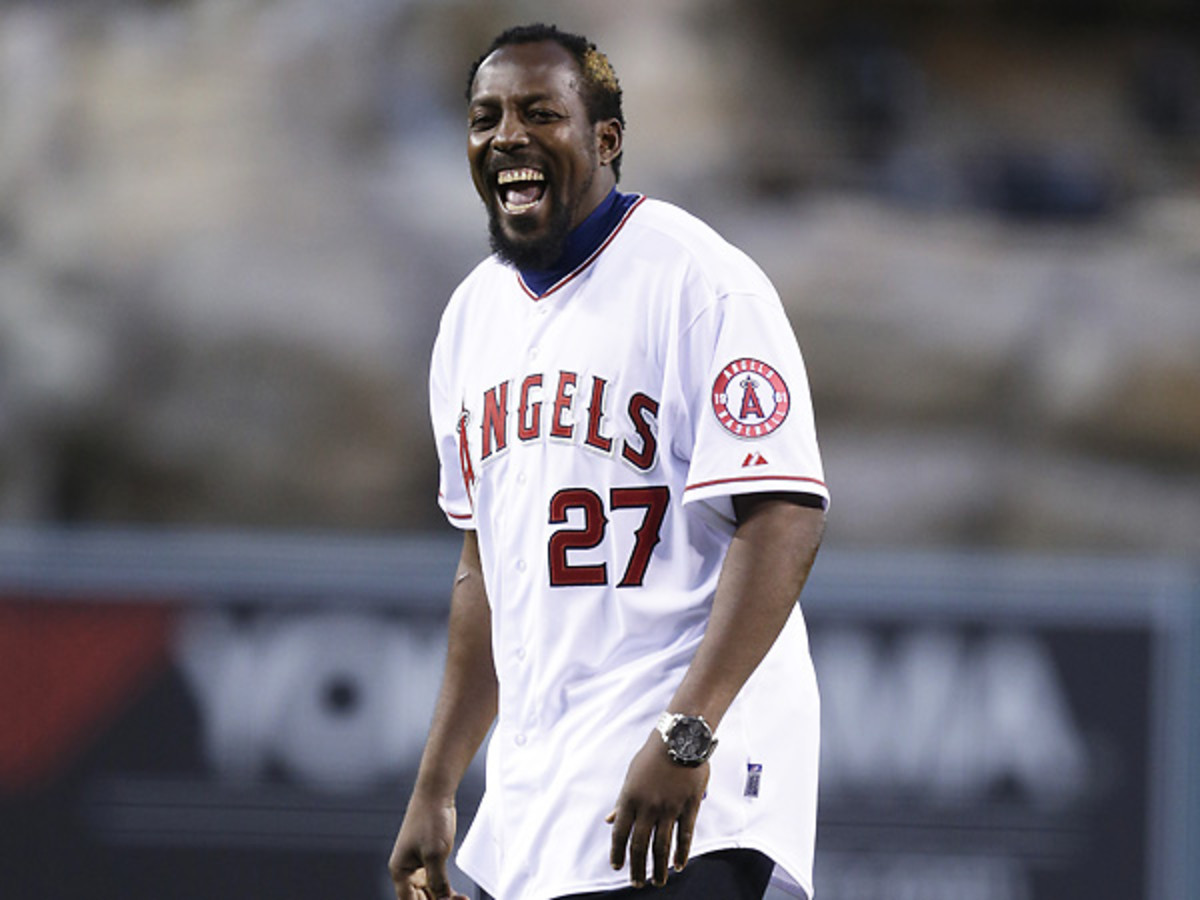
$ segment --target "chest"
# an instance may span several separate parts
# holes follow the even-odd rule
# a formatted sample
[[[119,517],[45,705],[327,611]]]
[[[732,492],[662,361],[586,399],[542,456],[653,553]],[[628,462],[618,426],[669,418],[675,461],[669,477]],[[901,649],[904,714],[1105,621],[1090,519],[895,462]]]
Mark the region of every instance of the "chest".
[[[602,280],[592,279],[571,290],[536,301],[521,297],[496,304],[465,330],[458,347],[459,442],[483,468],[501,455],[562,444],[622,461],[644,471],[653,464],[673,332],[659,298],[644,289],[633,295],[618,280],[606,291]]]

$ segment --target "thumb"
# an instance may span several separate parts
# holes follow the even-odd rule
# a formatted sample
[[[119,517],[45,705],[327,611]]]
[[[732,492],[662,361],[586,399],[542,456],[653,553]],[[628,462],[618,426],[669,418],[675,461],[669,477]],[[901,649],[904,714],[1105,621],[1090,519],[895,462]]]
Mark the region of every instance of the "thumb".
[[[444,860],[440,860],[435,863],[426,865],[427,886],[433,897],[439,900],[458,900],[458,898],[467,899],[453,891],[450,885],[446,864]]]

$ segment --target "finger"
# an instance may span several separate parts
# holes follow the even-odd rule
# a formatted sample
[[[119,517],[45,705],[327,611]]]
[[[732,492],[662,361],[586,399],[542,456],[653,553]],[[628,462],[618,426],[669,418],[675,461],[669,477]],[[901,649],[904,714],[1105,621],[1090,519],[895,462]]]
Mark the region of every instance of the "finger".
[[[635,888],[644,886],[646,878],[646,864],[651,835],[650,830],[653,826],[639,822],[633,829],[629,843],[630,878]]]
[[[428,887],[427,870],[423,867],[412,872],[409,879],[410,891],[409,896],[414,900],[433,900],[432,895]]]
[[[671,839],[675,824],[674,820],[661,820],[656,826],[653,844],[653,884],[659,887],[664,886],[666,882]]]
[[[607,819],[613,826],[610,855],[610,864],[614,870],[619,870],[624,866],[626,847],[633,822],[633,814],[623,807],[611,813]]]
[[[445,900],[452,897],[453,892],[450,886],[445,859],[439,859],[435,861],[426,861],[427,890],[430,900]]]
[[[674,861],[674,868],[681,872],[686,865],[689,858],[696,817],[697,808],[690,803],[678,820],[676,847]]]
[[[423,884],[424,874],[423,869],[416,869],[397,867],[390,872],[397,900],[422,900],[423,895],[419,885]]]

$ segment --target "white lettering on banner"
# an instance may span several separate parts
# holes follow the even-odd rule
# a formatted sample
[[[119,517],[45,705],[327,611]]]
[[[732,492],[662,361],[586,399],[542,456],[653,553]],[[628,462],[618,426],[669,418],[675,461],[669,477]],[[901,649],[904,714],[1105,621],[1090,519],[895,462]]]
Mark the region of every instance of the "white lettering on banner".
[[[822,695],[822,733],[821,788],[823,792],[917,792],[934,803],[969,802],[1002,785],[1016,786],[1032,806],[1054,808],[1073,802],[1089,787],[1091,766],[1084,737],[1074,720],[1049,651],[1036,638],[1015,634],[989,634],[971,639],[946,630],[917,628],[888,643],[861,628],[839,628],[813,633],[812,650]]]
[[[444,629],[434,634],[379,617],[352,614],[266,615],[243,622],[223,613],[196,613],[183,622],[175,656],[200,710],[205,753],[214,770],[223,778],[257,780],[275,766],[300,782],[329,790],[359,790],[417,764],[438,688],[445,648]]]

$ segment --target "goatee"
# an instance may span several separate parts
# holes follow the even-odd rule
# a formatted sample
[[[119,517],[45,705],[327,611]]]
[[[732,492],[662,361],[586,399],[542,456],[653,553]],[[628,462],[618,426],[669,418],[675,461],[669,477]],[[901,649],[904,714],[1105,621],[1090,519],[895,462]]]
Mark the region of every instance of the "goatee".
[[[571,227],[571,212],[564,204],[554,201],[549,220],[539,234],[515,238],[504,231],[499,215],[494,207],[489,207],[489,233],[491,250],[501,260],[519,269],[541,271],[551,269],[562,257]]]

